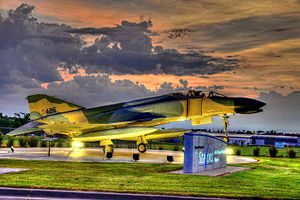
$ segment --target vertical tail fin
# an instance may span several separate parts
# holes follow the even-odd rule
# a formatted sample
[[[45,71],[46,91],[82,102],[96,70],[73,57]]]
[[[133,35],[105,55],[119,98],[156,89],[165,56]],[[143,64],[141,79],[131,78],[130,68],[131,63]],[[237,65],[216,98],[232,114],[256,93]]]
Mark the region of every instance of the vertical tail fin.
[[[31,95],[27,97],[28,103],[29,105],[30,117],[32,120],[45,116],[57,113],[71,111],[76,110],[84,108],[75,104],[64,101],[53,97],[42,94],[34,94],[36,95]]]

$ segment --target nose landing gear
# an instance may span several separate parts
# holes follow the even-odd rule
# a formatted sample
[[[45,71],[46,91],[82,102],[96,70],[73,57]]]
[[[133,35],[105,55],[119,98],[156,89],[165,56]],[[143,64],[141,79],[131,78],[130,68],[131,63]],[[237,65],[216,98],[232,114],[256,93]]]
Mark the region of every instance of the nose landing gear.
[[[105,141],[100,141],[100,146],[103,147],[103,151],[105,155],[106,158],[111,158],[113,154],[114,150],[113,144],[111,140],[103,140]]]
[[[148,143],[144,135],[143,136],[139,136],[137,140],[137,148],[140,153],[145,153],[147,149],[147,143]]]
[[[142,143],[141,142],[138,146],[138,151],[141,153],[145,153],[147,149],[146,144]]]
[[[222,117],[223,122],[224,130],[225,135],[223,139],[224,142],[227,143],[229,142],[228,130],[229,120],[228,122],[229,117],[229,115],[228,117],[225,113]]]

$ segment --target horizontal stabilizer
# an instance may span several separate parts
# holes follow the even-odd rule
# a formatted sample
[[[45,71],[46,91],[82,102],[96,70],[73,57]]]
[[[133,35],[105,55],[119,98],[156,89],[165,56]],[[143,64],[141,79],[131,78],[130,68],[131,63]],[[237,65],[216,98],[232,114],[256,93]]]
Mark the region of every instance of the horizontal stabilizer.
[[[34,122],[32,121],[8,133],[7,135],[11,136],[15,136],[31,133],[35,132],[42,131],[42,129],[37,127],[37,126],[42,124],[43,123]]]

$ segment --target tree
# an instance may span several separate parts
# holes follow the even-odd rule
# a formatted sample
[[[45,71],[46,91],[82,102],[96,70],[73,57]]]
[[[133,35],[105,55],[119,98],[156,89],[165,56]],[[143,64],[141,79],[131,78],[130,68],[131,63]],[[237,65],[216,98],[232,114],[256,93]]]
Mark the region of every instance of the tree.
[[[3,134],[0,134],[0,147],[1,147],[3,139]]]
[[[5,127],[17,128],[25,124],[30,121],[30,114],[28,113],[23,113],[19,112],[21,113],[15,113],[13,117],[10,117],[6,115],[3,115],[3,113],[0,113],[0,126]]]

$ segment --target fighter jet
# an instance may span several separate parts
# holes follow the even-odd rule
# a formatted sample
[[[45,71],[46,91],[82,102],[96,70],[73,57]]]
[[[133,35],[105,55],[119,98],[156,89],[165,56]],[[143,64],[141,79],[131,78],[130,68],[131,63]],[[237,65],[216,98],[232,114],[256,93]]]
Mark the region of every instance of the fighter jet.
[[[212,123],[212,118],[216,116],[222,117],[224,126],[224,142],[228,141],[227,129],[229,116],[237,114],[249,114],[261,112],[265,103],[258,100],[247,98],[228,97],[222,94],[215,92],[208,93],[200,91],[191,90],[189,91],[174,93],[126,102],[92,108],[87,108],[53,97],[42,94],[36,94],[27,97],[29,105],[30,117],[32,121],[9,133],[10,136],[21,135],[37,131],[43,131],[50,136],[61,134],[71,137],[73,141],[84,142],[99,141],[105,152],[113,152],[113,140],[136,140],[138,151],[142,153],[146,151],[148,141],[153,139],[172,138],[183,135],[186,130],[159,130],[157,126],[179,121],[190,120],[192,125],[199,125]]]

